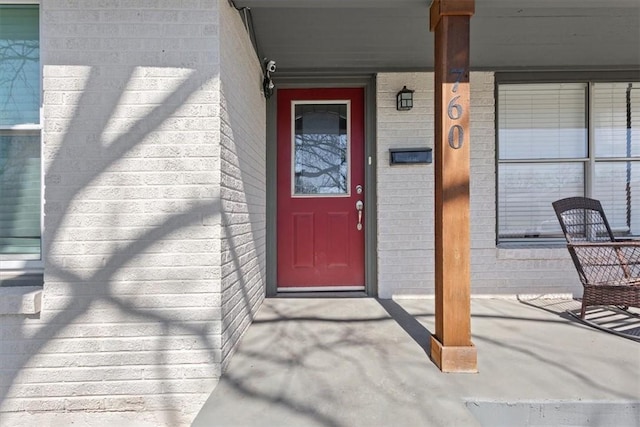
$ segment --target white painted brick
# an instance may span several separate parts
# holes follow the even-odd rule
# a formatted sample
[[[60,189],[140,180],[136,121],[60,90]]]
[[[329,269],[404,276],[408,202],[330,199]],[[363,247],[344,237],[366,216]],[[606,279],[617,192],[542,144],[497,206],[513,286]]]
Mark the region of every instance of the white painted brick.
[[[34,368],[49,367],[58,369],[84,367],[88,368],[110,366],[157,365],[159,370],[166,365],[187,364],[208,365],[214,368],[221,360],[220,350],[169,350],[165,351],[155,351],[101,352],[78,354],[67,354],[63,353],[51,354],[37,354],[33,356],[27,355],[13,355],[3,356],[5,369],[11,369],[15,367],[26,368]],[[14,385],[14,389],[21,388]],[[162,364],[157,363],[162,360]]]
[[[266,158],[264,140],[266,131],[264,118],[266,117],[264,98],[254,83],[261,80],[260,65],[248,40],[241,35],[245,32],[239,16],[229,9],[221,9],[221,80],[223,99],[221,105],[221,184],[223,238],[221,247],[222,263],[222,298],[223,316],[222,337],[223,367],[227,363],[240,337],[250,322],[264,296],[265,254],[257,245],[264,246],[266,227],[265,217],[266,193]]]
[[[43,399],[40,397],[33,399],[22,399],[8,398],[4,400],[0,408],[4,412],[12,412],[35,411],[55,411],[57,412],[65,410],[65,404],[64,399]]]
[[[70,411],[77,411],[81,410],[86,411],[97,411],[105,409],[104,398],[100,397],[96,398],[78,397],[80,398],[68,399],[65,400],[65,410]]]
[[[184,321],[177,324],[165,326],[148,321],[142,322],[136,322],[134,327],[129,323],[89,324],[74,324],[62,327],[56,337],[63,338],[77,338],[81,337],[92,338],[127,337],[142,337],[170,335],[176,337],[195,335],[205,337],[209,341],[217,340],[221,330],[221,323],[209,320],[203,321]],[[0,331],[0,338],[8,340],[33,336],[40,329],[40,325],[26,325],[24,329],[24,335],[14,330],[5,329]]]
[[[90,396],[133,395],[144,395],[163,394],[165,390],[170,390],[175,393],[205,393],[212,387],[210,382],[199,378],[195,379],[180,378],[175,380],[139,381],[80,382],[76,383],[68,382],[60,384],[26,384],[19,390],[11,390],[6,397],[55,397],[82,396],[86,399]],[[94,405],[94,399],[88,402],[81,399],[69,398],[67,405],[71,402],[78,405]]]
[[[260,67],[238,14],[226,1],[130,0],[49,0],[41,2],[43,83],[45,199],[45,266],[44,309],[39,318],[2,317],[0,324],[1,388],[9,393],[0,405],[0,411],[33,410],[41,411],[166,410],[182,413],[199,409],[221,374],[224,326],[221,287],[221,238],[227,239],[221,227],[220,181],[221,102],[234,111],[251,111],[255,117],[265,117],[264,99],[258,91],[222,97],[220,48],[237,57],[233,66],[247,73],[237,77],[227,69],[228,82],[250,88],[260,75]],[[264,246],[264,120],[232,122],[224,130],[234,136],[227,151],[239,146],[233,177],[248,184],[233,181],[235,206],[230,210],[248,213],[246,234],[254,233],[258,245]],[[246,282],[251,288],[249,307],[255,313],[264,290],[264,251],[241,236],[239,260],[246,266],[242,274],[228,277],[237,290]],[[220,40],[223,25],[233,40]],[[225,354],[231,354],[230,341],[225,338]],[[241,321],[237,335],[247,326]]]
[[[378,283],[380,297],[387,298],[396,295],[432,294],[434,286],[433,217],[434,202],[433,165],[389,167],[389,148],[433,146],[433,73],[380,73],[377,78],[377,118],[378,258]],[[471,233],[471,252],[472,292],[478,294],[497,294],[530,293],[534,289],[543,293],[563,293],[580,292],[578,280],[565,249],[496,249],[495,222],[495,107],[493,74],[472,72],[470,76],[471,84]],[[395,94],[405,85],[415,90],[413,110],[406,112],[395,111]]]

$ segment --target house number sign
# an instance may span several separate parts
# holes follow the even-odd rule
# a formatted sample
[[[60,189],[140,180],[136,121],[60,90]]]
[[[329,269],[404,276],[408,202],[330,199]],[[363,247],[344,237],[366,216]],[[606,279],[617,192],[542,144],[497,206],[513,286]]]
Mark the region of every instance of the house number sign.
[[[460,97],[457,93],[460,81],[465,74],[465,68],[453,68],[448,72],[455,75],[456,79],[451,91],[453,95],[448,104],[447,111],[448,116],[451,121],[456,122],[465,114],[463,106],[458,103]],[[464,135],[464,128],[459,123],[454,123],[449,127],[448,134],[448,143],[451,148],[455,149],[459,149],[463,147]]]

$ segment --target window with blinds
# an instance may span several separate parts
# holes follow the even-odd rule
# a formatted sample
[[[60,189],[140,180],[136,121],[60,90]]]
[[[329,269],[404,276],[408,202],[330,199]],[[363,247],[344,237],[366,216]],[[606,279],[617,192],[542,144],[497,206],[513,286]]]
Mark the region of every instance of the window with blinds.
[[[593,104],[593,140],[595,151],[595,161],[592,197],[601,200],[610,224],[616,233],[623,235],[640,235],[640,83],[594,83],[592,88]]]
[[[566,197],[586,195],[601,200],[612,225],[620,235],[640,235],[638,204],[640,181],[640,83],[605,83],[575,82],[571,83],[504,84],[498,86],[497,112],[498,142],[498,241],[525,241],[561,238],[561,231],[551,205],[553,201]]]
[[[0,228],[0,268],[8,265],[6,261],[41,260],[41,182],[40,85],[39,22],[39,7],[35,5],[15,5],[1,4],[0,10]]]

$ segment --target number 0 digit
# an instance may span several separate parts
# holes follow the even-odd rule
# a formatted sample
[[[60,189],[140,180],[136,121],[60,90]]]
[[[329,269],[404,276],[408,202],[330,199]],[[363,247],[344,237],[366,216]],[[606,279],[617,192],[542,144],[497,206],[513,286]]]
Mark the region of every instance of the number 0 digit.
[[[448,142],[451,148],[458,149],[462,148],[463,144],[464,134],[464,128],[460,125],[453,125],[450,129],[448,135]],[[456,136],[456,129],[457,131],[457,139]]]

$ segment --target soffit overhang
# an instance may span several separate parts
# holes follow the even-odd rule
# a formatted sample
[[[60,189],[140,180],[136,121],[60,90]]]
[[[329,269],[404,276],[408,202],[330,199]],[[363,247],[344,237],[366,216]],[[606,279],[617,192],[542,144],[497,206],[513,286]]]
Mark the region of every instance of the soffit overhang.
[[[429,32],[429,1],[421,0],[234,0],[235,7],[249,8],[256,45],[261,56],[276,59],[279,71],[328,72],[360,71],[364,72],[426,70],[433,69],[433,34]],[[640,69],[640,0],[476,0],[475,13],[471,20],[471,67],[478,70]]]

